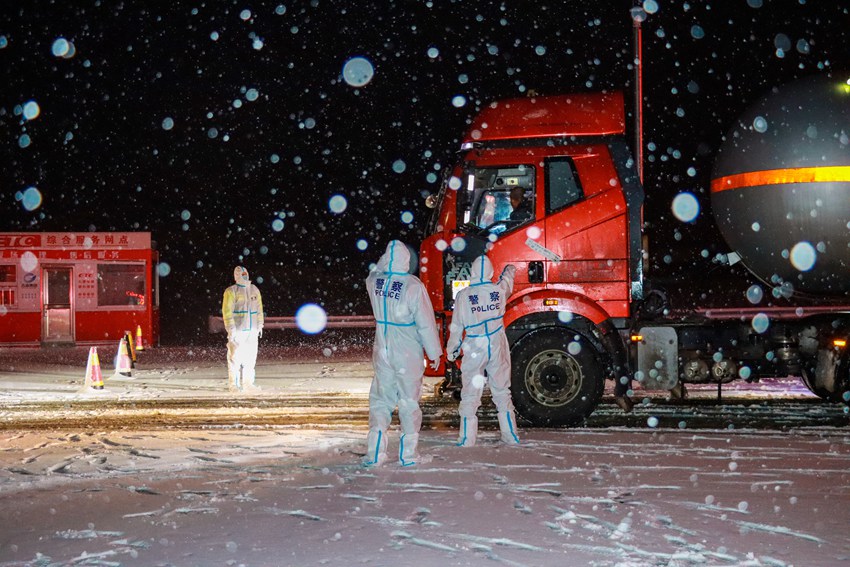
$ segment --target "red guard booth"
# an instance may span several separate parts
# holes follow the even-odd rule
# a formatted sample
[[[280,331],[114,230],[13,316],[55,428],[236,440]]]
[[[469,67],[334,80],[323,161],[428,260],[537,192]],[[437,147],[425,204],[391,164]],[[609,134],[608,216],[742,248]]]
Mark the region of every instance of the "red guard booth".
[[[137,327],[141,327],[144,346],[159,344],[159,292],[157,268],[158,252],[154,250],[150,232],[86,232],[0,233],[0,345],[94,344],[118,341],[128,329],[136,339]]]

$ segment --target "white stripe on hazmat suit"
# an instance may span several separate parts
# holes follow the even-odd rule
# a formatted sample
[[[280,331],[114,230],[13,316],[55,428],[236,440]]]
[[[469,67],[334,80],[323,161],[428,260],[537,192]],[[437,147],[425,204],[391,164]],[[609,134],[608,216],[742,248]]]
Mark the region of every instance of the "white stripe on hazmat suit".
[[[238,265],[234,270],[234,278],[236,283],[225,290],[222,302],[222,316],[228,339],[228,373],[230,389],[236,391],[254,389],[256,362],[258,350],[258,339],[262,332],[264,321],[262,299],[259,289],[250,282],[248,271]]]
[[[400,442],[399,458],[402,465],[413,465],[417,458],[418,436],[422,420],[422,414],[419,405],[424,369],[423,348],[431,361],[438,361],[442,353],[432,306],[423,283],[409,272],[410,254],[403,242],[392,240],[375,268],[365,281],[376,323],[376,331],[372,357],[375,374],[370,391],[369,431],[365,464],[378,465],[385,461],[387,443],[386,432],[391,422],[393,410],[397,405],[402,434]]]
[[[515,415],[510,390],[511,370],[510,351],[503,324],[505,306],[513,288],[516,268],[509,264],[505,267],[498,282],[492,284],[493,266],[488,257],[482,255],[474,260],[471,267],[471,285],[459,292],[456,297],[447,346],[448,360],[455,360],[463,349],[463,358],[461,364],[462,382],[461,401],[459,405],[460,422],[459,445],[470,446],[475,444],[477,436],[477,414],[486,376],[494,403],[497,407],[502,441],[509,444],[519,443],[515,425]]]

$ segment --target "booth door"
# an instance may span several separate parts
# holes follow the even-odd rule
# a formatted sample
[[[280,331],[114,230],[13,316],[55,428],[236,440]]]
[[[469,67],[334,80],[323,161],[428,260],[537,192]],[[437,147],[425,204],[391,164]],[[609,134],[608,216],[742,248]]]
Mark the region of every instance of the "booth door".
[[[44,267],[42,282],[43,305],[42,320],[42,343],[74,343],[74,329],[72,297],[72,267]]]

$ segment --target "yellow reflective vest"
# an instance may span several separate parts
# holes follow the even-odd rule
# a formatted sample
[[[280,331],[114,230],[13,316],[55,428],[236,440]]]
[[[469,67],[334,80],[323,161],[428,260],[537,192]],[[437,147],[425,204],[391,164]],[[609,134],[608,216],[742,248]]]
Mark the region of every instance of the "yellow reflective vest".
[[[235,284],[225,290],[222,303],[222,315],[225,328],[228,334],[240,331],[260,331],[263,327],[264,321],[262,300],[260,292],[254,284],[245,285]]]

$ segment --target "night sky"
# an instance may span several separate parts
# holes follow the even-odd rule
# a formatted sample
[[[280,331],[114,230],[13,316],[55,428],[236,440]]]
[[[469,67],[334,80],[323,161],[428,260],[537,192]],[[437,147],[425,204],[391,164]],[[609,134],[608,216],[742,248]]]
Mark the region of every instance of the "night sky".
[[[443,170],[452,164],[462,132],[478,108],[494,99],[539,94],[618,89],[632,99],[632,2],[334,1],[290,2],[83,2],[3,2],[0,8],[0,156],[0,231],[150,231],[170,272],[161,279],[163,341],[205,337],[207,315],[217,313],[234,265],[243,263],[263,292],[267,315],[292,315],[303,302],[322,303],[329,314],[369,313],[361,282],[389,239],[398,238],[418,247],[429,213],[423,197],[437,190]],[[708,189],[712,163],[723,136],[739,115],[771,88],[811,74],[847,72],[850,55],[850,11],[842,2],[749,0],[693,1],[649,0],[644,24],[645,178],[652,261],[675,277],[691,269],[703,249],[713,254],[726,250],[710,219]],[[684,226],[670,217],[670,201],[682,189],[696,193],[704,210],[695,222]],[[346,82],[342,67],[353,57],[367,58],[375,71],[369,82],[359,88]],[[43,200],[37,207],[20,198],[28,187],[38,188]],[[60,37],[73,44],[73,54],[54,55]]]

